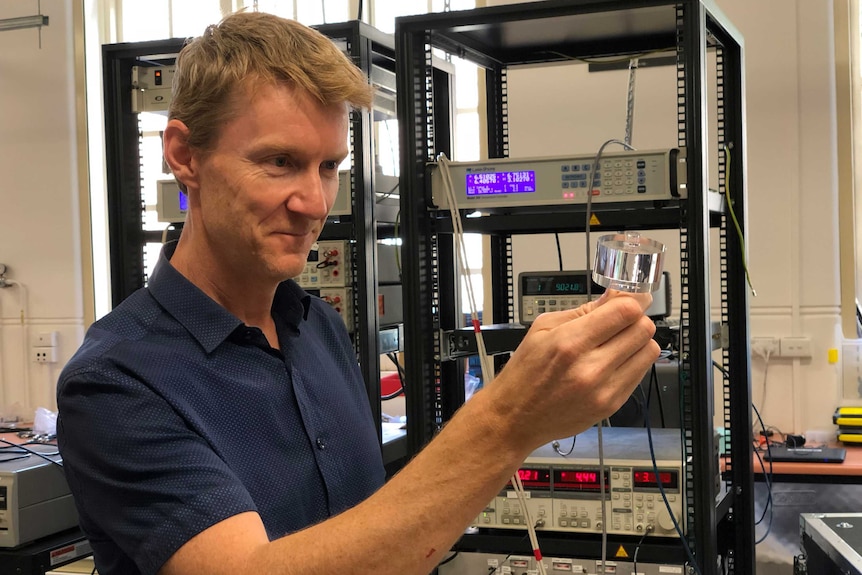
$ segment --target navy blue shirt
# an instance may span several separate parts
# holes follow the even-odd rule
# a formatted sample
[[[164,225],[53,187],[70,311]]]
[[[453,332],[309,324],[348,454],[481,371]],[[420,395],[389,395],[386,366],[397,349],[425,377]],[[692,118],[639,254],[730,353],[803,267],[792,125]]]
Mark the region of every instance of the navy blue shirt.
[[[176,245],[168,245],[161,256],[146,288],[137,291],[89,329],[82,346],[63,370],[58,385],[58,437],[68,482],[79,510],[81,527],[92,545],[99,574],[110,575],[155,574],[169,557],[193,536],[220,521],[241,512],[259,512],[271,540],[323,520],[364,500],[384,482],[384,471],[376,430],[354,352],[341,319],[330,307],[288,280],[279,286],[272,307],[281,349],[272,349],[260,329],[247,326],[184,278],[168,261]]]

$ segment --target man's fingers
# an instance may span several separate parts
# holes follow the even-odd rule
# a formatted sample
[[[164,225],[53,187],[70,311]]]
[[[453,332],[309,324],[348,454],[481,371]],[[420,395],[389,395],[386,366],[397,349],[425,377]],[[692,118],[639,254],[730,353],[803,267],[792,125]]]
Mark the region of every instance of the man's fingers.
[[[553,329],[559,326],[592,313],[611,302],[624,298],[637,302],[641,312],[645,311],[652,303],[652,297],[650,293],[636,294],[630,294],[613,290],[606,290],[599,298],[572,309],[541,314],[532,325],[536,330],[547,329]]]
[[[555,328],[555,337],[569,338],[574,341],[582,341],[590,347],[596,347],[603,344],[631,325],[644,318],[640,302],[629,297],[612,297],[605,303],[589,312],[589,320],[584,316],[560,325]]]
[[[600,299],[604,303],[614,298],[623,297],[631,298],[638,302],[641,307],[642,311],[645,311],[651,304],[653,300],[651,293],[633,293],[621,292],[617,290],[613,290],[609,289],[604,293]]]
[[[617,337],[610,340],[595,350],[594,353],[604,354],[610,361],[610,369],[622,373],[631,368],[636,371],[645,369],[659,357],[661,351],[659,345],[652,339],[655,329],[651,321],[645,319],[627,328]]]

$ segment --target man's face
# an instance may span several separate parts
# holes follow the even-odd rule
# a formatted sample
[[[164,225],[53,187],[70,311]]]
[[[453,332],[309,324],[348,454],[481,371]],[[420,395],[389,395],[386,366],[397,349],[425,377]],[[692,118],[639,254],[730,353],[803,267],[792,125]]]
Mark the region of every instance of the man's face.
[[[243,274],[243,279],[280,281],[300,275],[309,251],[321,230],[338,190],[338,166],[347,155],[348,108],[346,104],[325,107],[304,92],[288,86],[265,84],[254,88],[253,93],[241,89],[235,102],[239,113],[223,126],[214,150],[197,158],[199,170],[199,215],[194,225],[200,226],[222,270],[232,274]]]

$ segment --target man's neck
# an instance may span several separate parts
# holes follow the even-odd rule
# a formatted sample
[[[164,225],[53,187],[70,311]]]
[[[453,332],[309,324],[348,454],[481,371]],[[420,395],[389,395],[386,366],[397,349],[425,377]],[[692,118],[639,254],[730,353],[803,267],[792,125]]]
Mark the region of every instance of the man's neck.
[[[279,282],[252,277],[238,271],[232,271],[224,266],[224,262],[217,262],[213,256],[199,250],[193,250],[190,245],[181,238],[170,261],[172,266],[187,279],[217,303],[233,314],[247,325],[260,327],[269,338],[270,334],[275,335],[275,328],[271,313],[272,302]]]

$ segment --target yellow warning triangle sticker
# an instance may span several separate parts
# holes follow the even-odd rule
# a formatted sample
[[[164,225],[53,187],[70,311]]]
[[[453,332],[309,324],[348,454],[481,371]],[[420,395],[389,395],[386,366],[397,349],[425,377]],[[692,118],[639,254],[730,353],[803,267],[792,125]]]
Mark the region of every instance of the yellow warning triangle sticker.
[[[590,225],[600,225],[600,221],[599,220],[595,214],[592,214],[590,220]]]
[[[620,545],[615,555],[616,558],[628,558],[629,556],[622,545]]]

